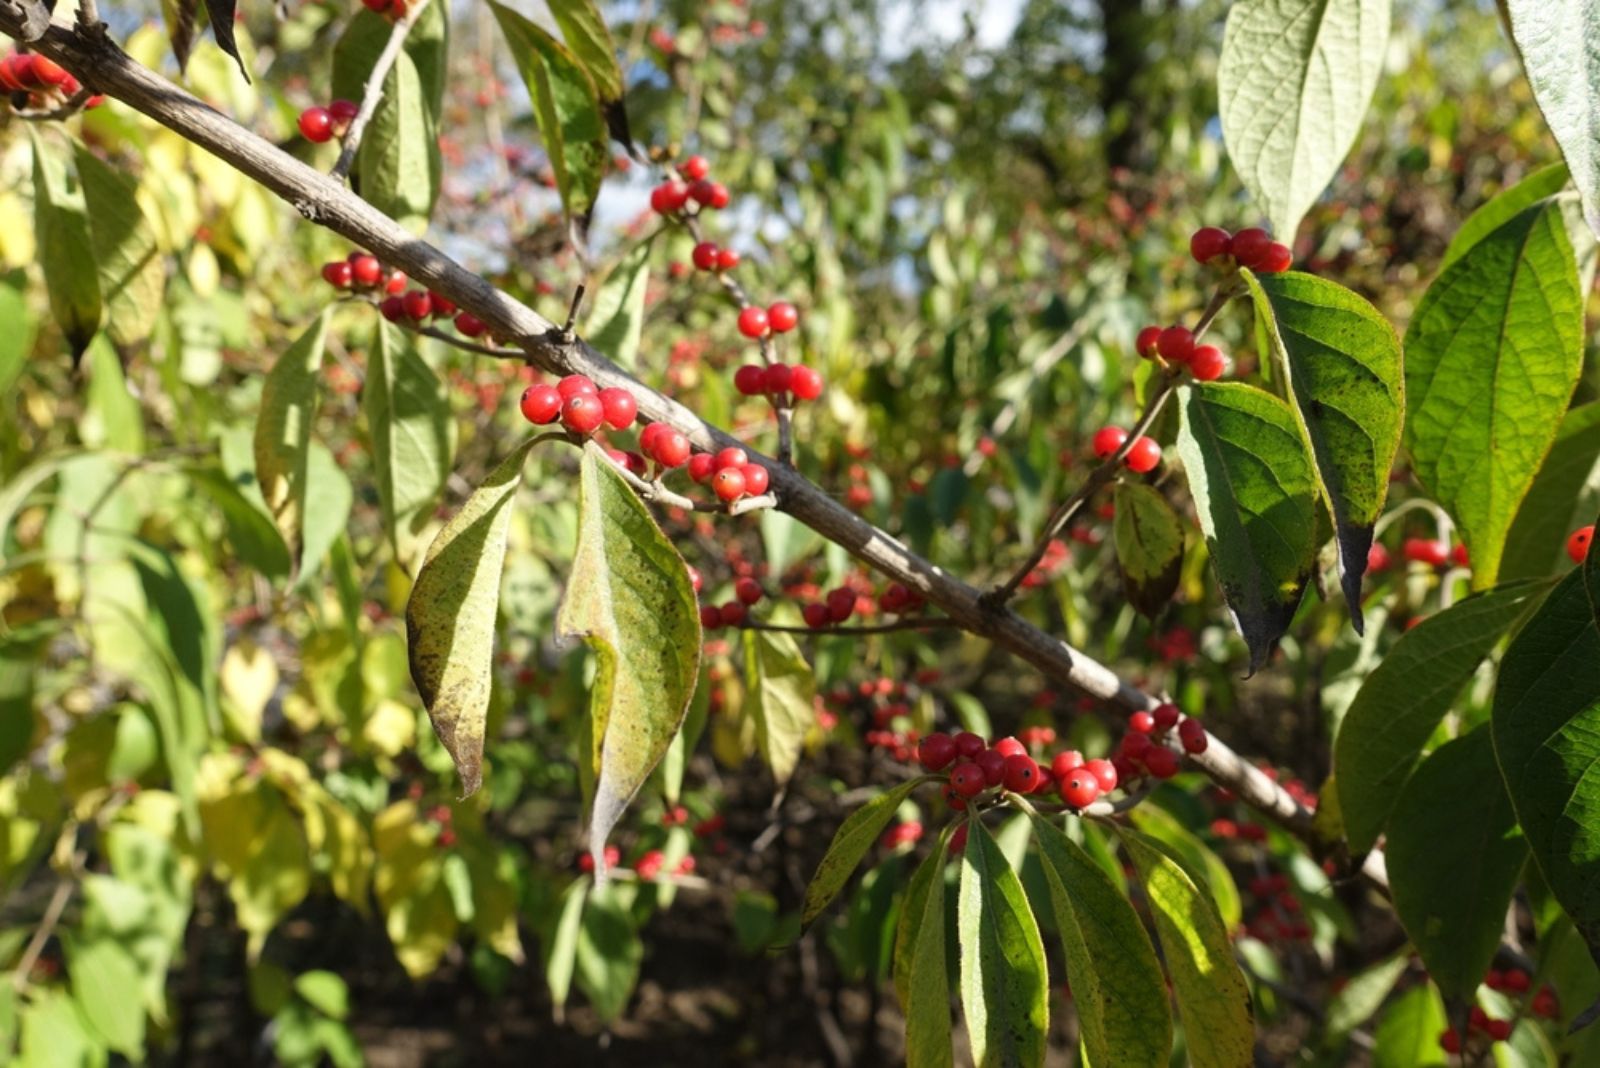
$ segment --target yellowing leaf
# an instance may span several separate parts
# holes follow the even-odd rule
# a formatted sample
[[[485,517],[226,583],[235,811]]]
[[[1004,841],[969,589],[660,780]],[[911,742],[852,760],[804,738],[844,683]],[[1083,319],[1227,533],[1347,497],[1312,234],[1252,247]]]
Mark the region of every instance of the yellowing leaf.
[[[325,310],[277,361],[265,378],[254,437],[255,472],[264,500],[291,555],[294,570],[298,570],[303,538],[311,429],[316,413],[319,397],[317,377],[323,361],[328,314]]]
[[[278,684],[279,674],[275,661],[269,653],[247,640],[243,640],[228,649],[223,658],[219,674],[222,693],[229,703],[230,721],[242,740],[253,743],[260,741],[262,715]]]
[[[814,721],[815,674],[790,634],[778,632],[746,630],[743,636],[746,685],[746,707],[755,723],[758,746],[779,785],[787,782],[796,767],[806,734]]]

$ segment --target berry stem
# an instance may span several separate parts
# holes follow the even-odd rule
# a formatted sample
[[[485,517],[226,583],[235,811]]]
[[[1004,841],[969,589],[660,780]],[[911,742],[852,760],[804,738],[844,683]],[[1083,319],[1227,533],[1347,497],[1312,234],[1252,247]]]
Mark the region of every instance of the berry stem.
[[[434,327],[417,327],[415,332],[465,351],[496,358],[523,362],[528,358],[523,350],[497,348],[473,342]]]
[[[776,497],[771,493],[742,498],[726,505],[693,499],[668,488],[659,480],[651,481],[643,478],[612,460],[614,468],[644,501],[700,512],[739,516],[750,512],[777,507]]]
[[[82,110],[94,93],[91,89],[85,86],[58,107],[45,111],[14,110],[13,114],[19,119],[36,122],[49,122],[62,120],[70,117]]]
[[[1115,477],[1127,455],[1154,422],[1181,376],[1182,367],[1172,366],[1164,372],[1139,419],[1119,448],[1096,467],[1075,492],[1054,510],[1034,548],[1024,562],[1005,583],[992,589],[980,598],[981,604],[992,610],[1002,609],[1048,552],[1050,542],[1056,539],[1094,494]],[[1233,297],[1242,293],[1243,289],[1234,279],[1218,287],[1193,330],[1195,340],[1201,338],[1220,312]]]
[[[404,16],[394,23],[389,37],[372,70],[364,87],[362,100],[357,114],[351,122],[345,135],[340,155],[328,175],[342,183],[348,176],[365,130],[382,98],[384,85],[390,71],[398,59],[409,31],[427,7],[430,0],[412,0]]]

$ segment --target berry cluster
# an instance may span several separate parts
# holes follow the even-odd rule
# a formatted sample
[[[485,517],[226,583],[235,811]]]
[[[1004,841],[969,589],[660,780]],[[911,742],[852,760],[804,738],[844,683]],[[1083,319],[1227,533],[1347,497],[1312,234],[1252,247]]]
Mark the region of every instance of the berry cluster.
[[[698,453],[688,459],[688,474],[696,483],[709,485],[715,495],[724,503],[731,504],[747,496],[759,496],[767,492],[770,479],[769,472],[764,466],[751,462],[745,450],[738,447],[727,447],[714,454]]]
[[[822,601],[806,603],[802,608],[802,616],[807,626],[813,629],[819,629],[844,623],[856,613],[858,594],[848,587],[839,587],[830,591]]]
[[[1215,227],[1203,227],[1191,236],[1190,250],[1195,262],[1227,268],[1241,266],[1262,274],[1283,272],[1292,265],[1292,252],[1288,246],[1273,240],[1265,230],[1258,228],[1248,228],[1231,235],[1226,230]]]
[[[1118,787],[1118,773],[1110,761],[1100,759],[1085,761],[1081,753],[1074,750],[1058,752],[1048,764],[1041,764],[1030,755],[1024,743],[1014,737],[1001,738],[991,746],[979,735],[966,731],[953,736],[936,731],[922,739],[918,747],[918,761],[930,772],[950,771],[941,792],[952,809],[965,809],[970,801],[991,788],[1000,787],[1017,794],[1039,793],[1054,787],[1066,804],[1078,810],[1087,806]]]
[[[1303,919],[1301,901],[1291,892],[1289,880],[1284,874],[1256,876],[1247,886],[1251,894],[1258,899],[1256,910],[1245,923],[1245,932],[1261,942],[1308,942],[1313,934],[1312,926]]]
[[[336,138],[343,138],[359,111],[359,107],[351,101],[341,99],[332,101],[327,107],[315,106],[306,109],[299,115],[297,124],[302,136],[314,143],[324,143]]]
[[[766,366],[751,364],[741,366],[734,375],[735,388],[744,396],[767,396],[777,408],[791,408],[795,401],[814,401],[821,395],[824,383],[822,374],[809,366],[774,363]]]
[[[363,5],[369,10],[385,17],[392,21],[398,21],[406,16],[408,12],[408,0],[362,0]]]
[[[779,300],[765,309],[752,305],[742,307],[737,320],[737,327],[740,333],[749,339],[760,339],[771,335],[789,332],[797,326],[799,316],[797,308],[789,302]]]
[[[709,164],[703,156],[695,155],[685,160],[678,169],[683,178],[673,178],[655,187],[650,194],[650,206],[657,213],[666,216],[674,216],[686,212],[691,201],[695,206],[693,213],[706,209],[719,210],[727,207],[731,198],[726,186],[709,178]]]
[[[741,262],[740,254],[736,250],[729,248],[722,248],[710,241],[702,241],[694,246],[691,255],[691,260],[696,268],[703,271],[722,273],[736,268]]]
[[[1158,466],[1162,457],[1162,451],[1158,443],[1148,436],[1140,436],[1128,450],[1122,462],[1130,470],[1139,474],[1149,473]],[[1128,440],[1129,435],[1126,430],[1113,426],[1106,426],[1097,431],[1092,440],[1092,448],[1096,457],[1103,460],[1115,455]]]
[[[1565,546],[1568,557],[1576,564],[1584,563],[1594,537],[1595,527],[1592,523],[1575,531],[1569,537]]]
[[[27,94],[25,101],[12,100],[13,105],[31,110],[43,110],[56,106],[80,92],[82,87],[78,79],[52,60],[40,54],[11,52],[0,58],[0,90],[8,94]],[[84,106],[91,109],[103,103],[104,97],[98,94],[88,98]]]
[[[423,816],[426,822],[438,828],[436,844],[439,848],[446,849],[453,847],[457,841],[457,837],[452,825],[453,815],[452,811],[448,805],[441,804],[433,807]]]
[[[625,390],[616,388],[598,389],[591,379],[583,375],[570,375],[563,378],[554,386],[539,382],[525,390],[520,403],[521,412],[532,424],[547,425],[558,420],[567,431],[582,436],[592,435],[604,426],[623,431],[632,425],[637,415],[637,403],[632,395]]]
[[[345,259],[325,263],[320,270],[323,280],[337,289],[374,295],[383,294],[383,299],[377,304],[381,315],[390,322],[420,325],[431,319],[452,319],[457,330],[467,338],[476,339],[486,337],[488,326],[471,313],[459,310],[453,302],[439,294],[419,289],[408,291],[409,277],[400,269],[386,270],[376,256],[357,249]]]
[[[1143,328],[1136,337],[1136,350],[1143,357],[1149,359],[1159,358],[1169,364],[1186,368],[1197,381],[1213,381],[1228,370],[1228,361],[1219,347],[1209,344],[1197,345],[1194,334],[1187,328],[1177,324],[1163,328],[1153,325]]]
[[[1148,711],[1136,711],[1129,716],[1127,732],[1123,735],[1113,762],[1123,783],[1130,782],[1146,774],[1161,781],[1177,775],[1181,760],[1179,754],[1168,744],[1175,732],[1176,740],[1185,752],[1197,755],[1205,752],[1209,744],[1209,739],[1200,721],[1184,717],[1176,704],[1165,702]]]

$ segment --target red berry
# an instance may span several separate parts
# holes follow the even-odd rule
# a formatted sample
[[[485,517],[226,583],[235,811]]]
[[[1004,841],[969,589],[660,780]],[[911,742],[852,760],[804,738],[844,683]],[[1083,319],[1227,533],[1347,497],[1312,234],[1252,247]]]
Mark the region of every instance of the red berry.
[[[997,740],[990,748],[1007,757],[1026,753],[1026,747],[1015,737],[1010,736]]]
[[[1142,474],[1152,471],[1159,465],[1162,455],[1160,446],[1152,439],[1142,435],[1134,444],[1125,457],[1124,462],[1129,469],[1136,473]]]
[[[1166,731],[1177,725],[1181,717],[1181,710],[1174,704],[1167,701],[1156,706],[1151,713],[1154,725],[1157,730]]]
[[[719,499],[725,502],[732,502],[744,496],[746,489],[744,473],[737,467],[726,467],[719,470],[712,476],[711,483],[714,492]]]
[[[528,421],[537,425],[546,425],[554,421],[559,415],[562,409],[563,399],[555,387],[543,383],[530,386],[523,393],[520,404],[521,412]]]
[[[767,310],[767,320],[770,327],[775,333],[784,333],[794,329],[798,322],[798,310],[792,303],[781,301],[771,304]]]
[[[1207,264],[1217,257],[1229,254],[1232,239],[1226,230],[1215,227],[1202,227],[1191,236],[1190,247],[1191,255],[1199,264]]]
[[[580,394],[597,395],[599,391],[591,379],[584,375],[576,374],[566,376],[559,380],[556,387],[562,398],[566,399]]]
[[[1566,553],[1574,563],[1583,563],[1588,553],[1593,540],[1595,525],[1589,525],[1576,530],[1571,534],[1566,543]]]
[[[1194,349],[1189,361],[1189,370],[1195,379],[1201,381],[1212,381],[1218,378],[1227,370],[1227,360],[1219,347],[1211,345],[1201,345]]]
[[[1469,551],[1464,544],[1457,544],[1451,548],[1450,557],[1451,561],[1456,565],[1463,568],[1470,568],[1470,560]]]
[[[1276,242],[1272,242],[1265,253],[1258,259],[1254,268],[1259,273],[1278,273],[1288,270],[1292,263],[1292,251],[1287,245]]]
[[[692,481],[699,483],[706,483],[714,473],[715,467],[714,459],[710,454],[702,453],[697,453],[690,456],[687,462],[689,475]]]
[[[589,394],[577,394],[567,398],[562,405],[561,414],[562,425],[571,432],[582,435],[589,435],[598,430],[605,419],[604,407],[598,398]]]
[[[702,242],[693,247],[691,258],[696,268],[705,271],[713,271],[717,269],[719,254],[718,247],[712,242]]]
[[[951,763],[958,756],[954,740],[945,732],[932,732],[923,738],[918,744],[918,760],[927,771],[940,771]]]
[[[476,338],[481,336],[487,331],[484,323],[468,312],[462,311],[455,318],[454,322],[457,329],[462,335],[471,338]]]
[[[804,365],[797,365],[792,368],[790,390],[797,399],[805,401],[816,400],[821,394],[824,384],[823,376],[814,368]]]
[[[621,388],[608,388],[599,391],[597,395],[603,410],[605,422],[614,429],[623,430],[632,425],[637,415],[637,402],[631,393]]]
[[[760,465],[751,463],[742,465],[737,469],[743,474],[745,482],[745,492],[751,496],[760,496],[766,493],[770,482],[770,475],[766,468]]]
[[[1512,1031],[1511,1021],[1504,1019],[1488,1019],[1483,1028],[1490,1039],[1496,1042],[1504,1042],[1509,1038]]]
[[[751,306],[741,309],[737,321],[737,327],[740,333],[749,338],[757,339],[765,335],[768,331],[768,316],[766,311],[758,307]]]
[[[389,322],[397,322],[404,317],[404,303],[402,297],[391,295],[382,300],[378,307],[381,315]]]
[[[1102,759],[1095,759],[1086,762],[1083,769],[1093,776],[1099,785],[1102,792],[1108,793],[1115,789],[1118,783],[1117,771],[1110,761]]]
[[[409,281],[407,275],[399,269],[391,271],[385,284],[385,293],[398,296],[404,293]]]
[[[353,274],[350,263],[346,261],[336,261],[322,265],[321,274],[323,280],[337,288],[347,288],[351,285]]]
[[[1530,988],[1531,980],[1527,972],[1519,968],[1507,969],[1503,974],[1504,987],[1508,991],[1515,993],[1524,993]]]
[[[981,769],[984,775],[986,785],[991,787],[999,785],[1003,779],[1005,764],[1008,758],[992,749],[987,749],[973,758],[973,762]]]
[[[1147,735],[1136,733],[1131,733],[1123,736],[1120,745],[1121,755],[1138,763],[1151,748],[1153,744]]]
[[[311,107],[301,113],[298,120],[299,130],[306,139],[316,143],[324,143],[332,138],[332,119],[327,109],[320,107]]]
[[[430,300],[431,314],[439,319],[452,316],[457,308],[454,302],[436,293],[430,291],[428,295]]]
[[[699,609],[699,618],[703,629],[715,628],[720,626],[720,612],[716,605],[701,605]]]
[[[747,611],[746,606],[738,601],[724,603],[718,610],[720,622],[723,626],[740,627],[747,619]]]
[[[659,185],[652,190],[650,201],[651,208],[659,214],[670,214],[680,211],[687,202],[690,188],[682,181],[669,181]]]
[[[754,396],[763,393],[765,389],[765,378],[766,368],[760,365],[751,364],[742,366],[735,372],[734,381],[735,386],[739,393],[746,396]]]
[[[841,623],[849,619],[855,610],[856,596],[853,590],[841,587],[833,590],[827,594],[826,601],[830,619],[836,623]]]
[[[726,207],[730,201],[730,194],[726,187],[719,183],[705,179],[699,179],[688,186],[688,196],[704,207],[712,209],[721,209]]]
[[[968,839],[968,825],[964,823],[952,834],[947,851],[951,854],[958,854],[964,852]],[[966,803],[963,801],[959,807],[964,808]]]
[[[1151,734],[1155,729],[1156,724],[1154,717],[1150,712],[1138,711],[1129,716],[1129,728],[1140,734]]]
[[[729,467],[741,467],[749,462],[748,455],[744,449],[737,447],[727,447],[716,453],[714,459],[715,469],[719,470]]]
[[[359,106],[353,102],[342,98],[331,102],[327,109],[332,120],[335,134],[342,137],[347,130],[350,124],[359,114]]]
[[[1186,752],[1197,755],[1205,752],[1209,744],[1209,738],[1202,724],[1197,720],[1184,720],[1178,727],[1179,740]]]
[[[427,318],[432,312],[432,300],[427,292],[419,290],[413,290],[404,295],[403,304],[406,315],[411,319],[419,322]]]
[[[1444,1051],[1452,1054],[1459,1053],[1461,1048],[1461,1041],[1457,1032],[1452,1029],[1448,1029],[1440,1034],[1438,1041],[1440,1048]]]
[[[1023,794],[1031,793],[1038,784],[1040,776],[1040,768],[1030,756],[1023,753],[1007,756],[1004,762],[1002,783],[1006,789],[1014,793]]]
[[[950,774],[950,785],[954,793],[965,798],[971,798],[982,792],[986,787],[984,772],[978,765],[970,761],[965,761],[955,765]]]
[[[1146,768],[1156,779],[1169,779],[1176,775],[1180,765],[1179,757],[1171,750],[1162,746],[1153,746],[1146,755],[1144,762]]]
[[[349,262],[354,282],[363,287],[377,286],[383,277],[382,266],[376,257],[366,253],[357,253],[350,257]]]
[[[657,439],[653,457],[658,463],[667,468],[675,468],[683,465],[690,459],[692,448],[690,441],[682,432],[672,429]]]
[[[1255,270],[1273,243],[1271,237],[1265,230],[1252,227],[1240,231],[1231,238],[1231,253],[1241,265]]]
[[[1403,542],[1403,554],[1406,560],[1425,564],[1434,567],[1444,566],[1449,560],[1449,551],[1447,546],[1441,541],[1419,538],[1409,538]]]
[[[1092,448],[1096,458],[1105,459],[1115,454],[1122,446],[1128,437],[1128,432],[1119,427],[1109,426],[1097,431],[1092,440]]]
[[[1157,354],[1159,339],[1163,330],[1158,326],[1151,325],[1144,328],[1137,334],[1135,348],[1140,357],[1151,358]]]
[[[1084,759],[1081,752],[1074,750],[1065,750],[1055,755],[1051,763],[1051,771],[1056,780],[1064,780],[1068,775],[1084,766]]]
[[[802,616],[806,624],[813,629],[819,629],[828,625],[830,621],[827,605],[813,602],[802,606]]]
[[[659,874],[664,862],[664,856],[661,850],[649,850],[641,856],[634,866],[639,879],[645,881],[654,880]]]
[[[52,60],[40,54],[32,53],[32,75],[35,80],[46,87],[60,87],[73,78],[66,70]]]
[[[762,390],[767,394],[775,396],[787,393],[792,383],[793,371],[790,366],[780,363],[776,363],[767,367],[763,374]]]
[[[1162,358],[1170,362],[1183,363],[1189,360],[1193,353],[1195,346],[1193,335],[1189,329],[1180,325],[1172,325],[1161,331],[1157,345],[1157,351]]]
[[[740,255],[736,250],[729,248],[722,248],[718,253],[716,269],[725,272],[736,268],[740,263],[741,259]]]
[[[956,735],[954,739],[958,753],[962,757],[971,758],[984,751],[987,747],[986,741],[980,736],[972,732],[962,731]]]
[[[1065,803],[1076,809],[1083,809],[1096,801],[1102,792],[1100,784],[1096,777],[1085,768],[1073,770],[1060,780],[1060,795]]]
[[[683,177],[692,181],[703,179],[709,174],[709,164],[705,157],[698,155],[693,155],[684,160],[679,169]]]

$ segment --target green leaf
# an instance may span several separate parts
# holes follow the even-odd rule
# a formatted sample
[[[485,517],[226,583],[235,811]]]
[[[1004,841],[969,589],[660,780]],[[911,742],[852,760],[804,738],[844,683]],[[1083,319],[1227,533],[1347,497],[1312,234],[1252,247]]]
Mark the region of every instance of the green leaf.
[[[840,825],[807,888],[801,924],[807,927],[836,897],[862,859],[872,847],[903,801],[919,786],[931,780],[930,776],[921,776],[903,782],[860,806]]]
[[[439,125],[428,105],[425,88],[412,57],[401,51],[387,77],[382,98],[366,130],[357,153],[356,184],[362,198],[418,235],[426,230],[439,191],[441,167],[438,143]]]
[[[9,328],[0,334],[0,395],[8,394],[20,376],[32,351],[37,324],[26,296],[26,276],[19,270],[6,275],[0,275],[0,321],[8,324]]]
[[[314,440],[310,443],[302,527],[302,550],[300,564],[300,586],[306,588],[338,538],[345,532],[354,502],[354,493],[349,477],[326,446]]]
[[[1231,872],[1222,859],[1172,813],[1152,802],[1136,806],[1131,813],[1132,822],[1139,831],[1161,843],[1197,885],[1209,893],[1226,927],[1232,929],[1242,922],[1243,909],[1240,894]]]
[[[1369,851],[1388,823],[1403,788],[1429,740],[1457,696],[1510,627],[1549,586],[1547,582],[1519,582],[1471,596],[1429,617],[1404,633],[1368,677],[1341,723],[1335,745],[1335,778],[1346,835],[1353,853]]]
[[[1429,1068],[1446,1065],[1450,1059],[1440,1048],[1439,1037],[1448,1025],[1445,1009],[1438,994],[1431,985],[1423,984],[1405,991],[1388,1009],[1376,1030],[1373,1068]]]
[[[135,1061],[142,1060],[146,1023],[142,998],[130,995],[142,986],[138,964],[123,946],[108,937],[84,940],[72,939],[67,940],[68,969],[74,996],[91,1031],[98,1035],[110,1050],[127,1055]]]
[[[1455,517],[1471,556],[1474,588],[1483,589],[1496,583],[1507,530],[1556,434],[1581,368],[1583,317],[1576,265],[1558,204],[1547,201],[1517,215],[1475,245],[1432,283],[1413,316],[1406,338],[1407,445],[1417,475],[1429,493]]]
[[[906,1023],[906,1061],[908,1068],[950,1068],[953,1064],[949,986],[947,964],[947,932],[944,873],[950,829],[937,838],[934,849],[920,867],[914,881],[921,880],[923,888],[921,895],[908,895],[902,906],[902,915],[911,917],[905,931],[910,943],[905,995]]]
[[[1315,563],[1317,491],[1312,460],[1292,410],[1285,402],[1257,388],[1240,383],[1213,383],[1181,387],[1178,394],[1181,416],[1178,446],[1217,575],[1238,629],[1250,647],[1251,673],[1260,667],[1293,618]]]
[[[134,184],[82,146],[76,146],[75,159],[85,201],[99,289],[105,305],[107,336],[120,347],[147,340],[160,312],[166,277],[165,265],[150,225],[138,203]]]
[[[1470,1000],[1499,947],[1511,895],[1529,852],[1497,772],[1490,732],[1482,728],[1443,744],[1421,763],[1398,796],[1396,814],[1389,824],[1385,851],[1393,899],[1400,918],[1433,979],[1447,999]]]
[[[337,974],[324,970],[312,970],[301,974],[294,979],[293,988],[299,996],[324,1015],[336,1020],[345,1020],[349,1011],[349,992],[345,981]]]
[[[364,97],[367,82],[391,36],[395,24],[387,17],[362,8],[356,11],[332,50],[331,97],[358,102]],[[404,52],[411,59],[419,78],[426,107],[435,122],[439,120],[447,77],[449,25],[446,3],[431,2],[406,34]]]
[[[1131,604],[1143,614],[1153,617],[1164,611],[1175,592],[1180,575],[1184,544],[1184,526],[1160,491],[1143,483],[1119,482],[1114,489],[1115,514],[1114,540],[1125,592]]]
[[[1407,949],[1355,973],[1329,1000],[1323,1029],[1329,1044],[1341,1042],[1353,1031],[1362,1026],[1378,1012],[1410,962],[1410,953]]]
[[[1401,345],[1393,327],[1370,303],[1341,285],[1307,274],[1292,272],[1259,277],[1242,272],[1253,296],[1259,350],[1275,353],[1289,383],[1292,400],[1311,447],[1319,478],[1334,517],[1344,592],[1355,630],[1362,633],[1361,587],[1376,522],[1383,508],[1402,427],[1405,402]]]
[[[1035,814],[1033,824],[1058,929],[1088,1065],[1159,1068],[1168,1062],[1172,1041],[1172,1027],[1166,981],[1143,923],[1116,883],[1050,819]]]
[[[962,858],[958,907],[961,996],[974,1063],[980,1068],[1038,1066],[1044,1062],[1048,1024],[1048,979],[1042,941],[1022,885],[981,820],[969,820],[969,836]]]
[[[638,980],[639,967],[643,957],[643,945],[628,910],[618,897],[616,884],[593,891],[583,911],[576,948],[576,977],[578,985],[590,1002],[602,1023],[609,1023],[621,1014]]]
[[[624,104],[625,84],[615,45],[594,0],[555,0],[549,7],[568,46],[594,84],[599,104],[613,138],[626,145],[631,141]]]
[[[816,683],[815,671],[805,659],[793,637],[787,633],[746,630],[743,637],[747,708],[754,720],[758,747],[780,785],[787,783],[797,765],[805,736],[815,721],[814,703]]]
[[[614,265],[597,292],[587,319],[585,335],[591,345],[625,369],[633,370],[636,364],[645,312],[645,301],[649,279],[648,269],[651,241],[636,243],[619,262]]]
[[[1600,510],[1600,401],[1571,408],[1564,417],[1552,448],[1521,505],[1508,535],[1501,571],[1501,579],[1541,578],[1565,571],[1571,564],[1564,547],[1571,532],[1589,523]]]
[[[1593,773],[1600,760],[1600,628],[1584,585],[1582,569],[1576,569],[1562,581],[1514,639],[1501,662],[1492,717],[1495,750],[1509,795],[1533,856],[1549,888],[1595,954],[1600,954],[1600,855],[1600,780]],[[1591,547],[1590,563],[1599,556]]]
[[[923,918],[925,901],[932,880],[936,878],[943,880],[946,863],[950,860],[945,849],[933,849],[917,867],[903,897],[898,911],[891,963],[891,974],[902,1008],[908,1005],[912,961],[916,953],[918,932]],[[956,823],[951,822],[939,836],[940,845],[948,846],[948,835],[953,834]]]
[[[18,1068],[101,1068],[108,1062],[104,1045],[87,1027],[80,1007],[62,989],[43,989],[24,1005],[20,1013],[20,1054],[17,1061]]]
[[[291,555],[293,571],[298,571],[302,546],[309,467],[310,435],[320,397],[317,378],[323,364],[328,313],[326,309],[274,364],[265,378],[255,427],[253,447],[256,477],[265,503]]]
[[[1570,172],[1564,163],[1556,163],[1539,169],[1510,188],[1504,190],[1474,211],[1459,227],[1449,243],[1438,269],[1443,272],[1480,241],[1519,214],[1540,202],[1561,192],[1570,182]]]
[[[369,360],[367,378],[363,390],[363,408],[373,449],[379,497],[386,530],[399,558],[408,559],[417,533],[432,515],[432,508],[449,475],[456,431],[446,394],[436,375],[398,328],[380,323]]]
[[[580,234],[585,230],[611,156],[596,88],[583,66],[561,42],[519,13],[499,3],[490,2],[508,46],[527,87],[533,103],[534,117],[551,164],[567,216]]]
[[[578,936],[581,920],[588,894],[589,880],[581,878],[572,882],[564,893],[547,937],[543,939],[545,974],[557,1020],[561,1021],[570,991],[575,967]]]
[[[103,307],[97,272],[84,269],[86,264],[95,263],[95,251],[90,234],[83,190],[75,184],[63,158],[48,147],[38,133],[28,129],[33,152],[34,224],[37,252],[53,316],[68,341],[75,364],[100,326]]]
[[[581,637],[594,653],[597,661],[590,706],[593,764],[597,778],[589,831],[591,851],[601,872],[605,840],[633,796],[661,760],[685,718],[697,682],[702,641],[697,600],[685,562],[599,446],[592,443],[584,448],[580,482],[578,540],[567,588],[555,621],[562,637]]]
[[[430,547],[407,600],[406,615],[411,676],[428,711],[439,740],[452,757],[467,795],[476,791],[481,784],[483,745],[492,685],[492,660],[502,574],[513,505],[527,455],[538,439],[530,438],[510,453],[480,485],[441,530]]]
[[[1595,58],[1600,52],[1600,22],[1593,0],[1504,0],[1510,32],[1522,59],[1534,96],[1570,168],[1584,206],[1584,213],[1591,229],[1600,237],[1600,117],[1593,104],[1600,96],[1600,65]]]
[[[143,453],[145,445],[143,418],[138,398],[130,391],[120,358],[107,337],[103,334],[97,336],[86,351],[88,384],[85,411],[79,423],[79,437],[84,444],[134,454]]]
[[[228,545],[242,563],[270,579],[289,575],[291,566],[289,554],[278,530],[260,503],[256,492],[246,493],[222,471],[210,466],[190,466],[184,469],[194,487],[222,517]]]
[[[1217,74],[1221,125],[1228,152],[1245,185],[1284,241],[1291,240],[1304,214],[1333,178],[1359,132],[1381,70],[1389,38],[1390,0],[1238,0],[1229,10]]]

